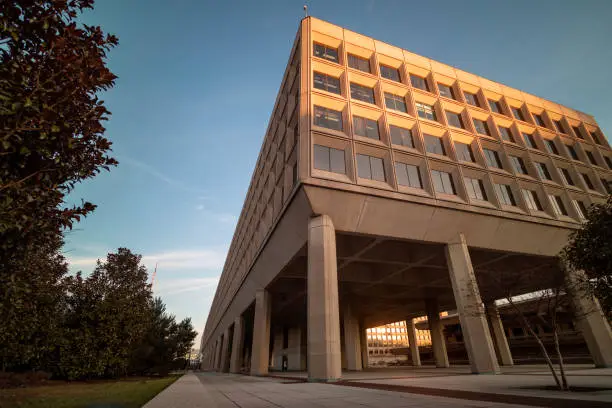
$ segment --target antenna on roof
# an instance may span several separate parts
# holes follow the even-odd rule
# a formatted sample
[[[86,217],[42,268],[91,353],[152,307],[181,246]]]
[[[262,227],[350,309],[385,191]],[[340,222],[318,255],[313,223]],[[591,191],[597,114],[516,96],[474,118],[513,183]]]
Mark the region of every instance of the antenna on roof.
[[[303,7],[305,15],[305,18],[308,17],[308,6],[305,4]]]

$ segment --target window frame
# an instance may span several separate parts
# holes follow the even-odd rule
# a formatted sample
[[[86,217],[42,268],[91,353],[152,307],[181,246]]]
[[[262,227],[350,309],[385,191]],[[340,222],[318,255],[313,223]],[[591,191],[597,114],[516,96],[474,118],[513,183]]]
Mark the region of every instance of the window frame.
[[[456,141],[454,142],[456,155],[458,160],[464,162],[472,163],[476,163],[476,159],[472,149],[471,144]],[[467,151],[467,157],[471,160],[465,160]]]
[[[387,79],[398,83],[401,83],[401,79],[400,70],[391,66],[385,64],[379,63],[380,74],[381,78]],[[387,72],[397,74],[397,79],[395,79],[394,75],[389,76],[385,75],[384,71],[385,72]]]
[[[539,199],[538,195],[536,191],[529,189],[525,188],[521,190],[528,209],[532,211],[544,211],[543,207]]]
[[[411,73],[409,75],[411,87],[422,90],[427,92],[431,92],[429,85],[429,84],[426,77],[422,77],[418,75]],[[420,81],[422,81],[423,87],[419,86],[420,84],[419,80]],[[418,85],[415,85],[415,81]]]
[[[340,55],[339,48],[334,48],[321,43],[315,41],[314,43],[313,41],[313,56],[319,58],[338,64],[340,63]],[[330,49],[331,50],[335,52],[335,59],[331,59],[326,57],[327,53]],[[324,51],[322,55],[318,55],[316,54],[317,50],[317,46],[323,47]]]
[[[559,217],[560,216],[568,216],[567,208],[565,206],[561,197],[555,194],[548,194],[549,201],[554,214]]]
[[[448,85],[438,82],[438,90],[440,94],[440,96],[450,99],[455,100],[457,100],[452,85]],[[445,93],[443,93],[442,88],[445,88]],[[446,90],[448,90],[448,95],[446,94]]]
[[[447,157],[447,153],[442,136],[436,136],[424,133],[423,136],[425,147],[425,151],[428,153],[440,155],[445,156]],[[435,138],[439,144],[438,143],[436,146],[432,146],[434,145],[427,142],[429,141],[433,141]],[[429,146],[434,147],[434,151],[430,151]],[[439,150],[441,150],[441,153],[437,151],[435,151],[439,145]]]
[[[346,151],[343,149],[339,149],[315,143],[313,145],[313,169],[320,171],[330,172],[336,174],[347,175],[346,156]],[[317,154],[317,150],[321,151],[321,149],[326,149],[327,159],[328,168],[323,168],[317,167],[317,162],[316,158]],[[333,165],[334,161],[331,154],[335,152],[342,152],[342,164],[343,172],[335,171]]]
[[[422,190],[424,189],[421,173],[419,166],[413,164],[405,163],[400,161],[396,161],[395,166],[396,176],[398,185],[399,186],[410,188],[414,188]],[[404,184],[400,183],[400,177],[396,175],[399,174],[398,166],[404,171],[407,181],[408,179],[408,184]],[[418,186],[412,183],[415,174],[418,182]],[[412,174],[412,178],[408,169],[409,167],[417,172]]]
[[[400,112],[407,113],[408,113],[408,107],[406,102],[405,97],[395,94],[388,92],[384,92],[385,106],[388,110],[389,109]],[[401,103],[404,109],[403,110],[399,109],[397,109],[397,103]],[[393,101],[392,106],[389,106],[389,100]]]
[[[498,199],[501,205],[516,207],[517,205],[511,186],[507,184],[495,183],[494,185],[494,189]],[[508,202],[507,198],[509,200],[509,204]]]
[[[507,142],[516,143],[516,142],[512,133],[511,128],[499,125],[498,126],[498,131],[502,140]],[[507,132],[508,138],[503,137],[505,133],[500,130],[503,129]]]
[[[381,182],[387,182],[387,175],[384,167],[384,159],[379,157],[367,155],[368,154],[356,153],[357,175],[358,178]],[[372,164],[372,158],[380,162],[380,168],[382,169],[382,173],[383,179],[381,180],[373,177],[373,173]],[[365,177],[360,174],[362,170],[359,164],[360,162],[360,157],[364,157],[368,159],[368,169],[370,177]]]
[[[350,94],[351,99],[366,103],[375,105],[376,103],[375,91],[374,88],[370,88],[366,86],[359,84],[355,82],[350,82],[349,86]],[[354,95],[364,95],[367,93],[367,97],[371,96],[371,100],[367,98],[359,98]]]
[[[488,199],[486,191],[483,180],[478,178],[474,178],[467,176],[464,177],[464,182],[466,186],[466,191],[469,198],[473,200],[486,201],[488,202]],[[475,187],[478,186],[478,189]]]
[[[463,93],[467,104],[473,106],[480,108],[481,108],[479,99],[477,94],[465,91]],[[471,95],[469,96],[474,98],[473,99],[475,103],[471,103],[470,100],[467,95]]]
[[[433,121],[438,122],[437,113],[435,108],[433,105],[429,105],[425,103],[419,102],[415,102],[415,106],[417,114],[418,117],[422,119],[432,120]],[[428,117],[426,113],[431,113],[432,117]]]
[[[536,173],[537,173],[540,179],[545,180],[552,181],[552,176],[549,171],[547,166],[545,162],[534,161],[534,165],[536,169]]]
[[[461,129],[465,129],[465,125],[463,120],[463,116],[461,113],[457,113],[453,111],[447,110],[445,110],[445,115],[448,125],[457,128]],[[453,122],[457,122],[459,126]]]
[[[503,169],[503,164],[500,157],[499,152],[495,151],[497,150],[487,148],[483,148],[483,153],[485,160],[485,162],[489,168]]]
[[[491,133],[488,125],[487,120],[482,120],[477,118],[473,118],[473,124],[477,134],[491,136]],[[484,130],[484,132],[479,131],[479,125],[476,125],[478,121],[482,126]]]
[[[342,111],[337,111],[333,109],[318,105],[314,105],[313,110],[313,124],[316,126],[331,130],[337,131],[344,132],[344,120]],[[317,109],[323,110],[325,114],[325,120],[326,122],[330,120],[328,116],[330,112],[339,114],[339,120],[340,128],[330,127],[317,122]]]
[[[352,119],[353,129],[353,133],[357,136],[369,139],[376,140],[381,140],[380,133],[379,124],[378,120],[371,119],[366,117],[357,115],[353,115]],[[377,137],[373,137],[369,133],[368,129],[376,129],[375,136]],[[357,131],[358,128],[362,128],[365,130],[365,134],[359,134]],[[361,120],[362,124],[358,124]],[[373,124],[376,126],[371,126]]]
[[[414,142],[414,138],[412,129],[405,128],[397,125],[389,124],[389,134],[391,139],[391,143],[394,145],[407,147],[412,148],[416,148],[416,146]],[[401,131],[407,131],[410,143],[409,145],[402,143],[399,144],[394,142],[394,129],[398,129],[400,134],[399,135],[402,141],[406,139],[405,138]]]
[[[336,95],[341,95],[341,86],[340,79],[324,73],[316,71],[314,71],[313,74],[313,88],[318,90],[322,90],[326,92],[332,93]],[[329,80],[331,79],[337,81],[337,92],[331,91],[329,89]],[[322,88],[316,86],[317,82],[316,80],[318,75],[323,77],[324,81],[324,87]]]
[[[431,172],[433,186],[432,187],[434,192],[442,194],[453,195],[457,196],[457,191],[453,180],[452,173],[439,170],[432,169]],[[436,176],[440,177],[439,178],[440,184],[442,187],[442,191],[437,190]],[[446,184],[450,185],[450,192],[445,190]],[[443,175],[448,177],[448,181],[443,179]],[[447,181],[447,183],[444,182]]]
[[[364,58],[355,54],[347,53],[347,57],[348,61],[347,61],[349,68],[355,69],[360,71],[363,72],[370,74],[372,73],[371,67],[370,60],[369,58]],[[357,61],[360,62],[365,62],[367,65],[367,70],[362,69],[359,65],[355,66],[351,65],[352,58]]]
[[[523,175],[529,175],[529,173],[522,157],[514,155],[509,155],[510,160],[513,170],[514,168],[515,173]]]

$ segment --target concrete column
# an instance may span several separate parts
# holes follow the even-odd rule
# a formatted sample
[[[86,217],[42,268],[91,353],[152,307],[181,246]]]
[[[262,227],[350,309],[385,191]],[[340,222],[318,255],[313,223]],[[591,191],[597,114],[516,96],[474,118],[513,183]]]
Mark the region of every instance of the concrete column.
[[[462,233],[446,246],[446,258],[449,269],[450,276],[464,340],[470,362],[472,373],[492,373],[496,374],[500,372],[484,310],[465,238]]]
[[[223,336],[220,336],[217,341],[216,357],[215,370],[217,371],[221,371],[221,362],[222,354]]]
[[[436,367],[442,368],[449,367],[449,363],[443,330],[443,326],[440,320],[438,304],[437,299],[431,298],[426,300],[426,308],[432,344],[432,348]]]
[[[274,333],[272,353],[273,353],[272,360],[272,366],[275,370],[282,371],[282,366],[283,346],[284,334],[282,328]]]
[[[407,318],[406,321],[406,326],[407,334],[409,342],[409,346],[411,354],[412,366],[421,366],[421,362],[419,350],[418,342],[416,334],[416,326],[413,318]]]
[[[360,323],[359,327],[360,341],[361,356],[362,364],[362,369],[368,368],[369,363],[368,346],[367,329],[363,323]]]
[[[309,222],[308,255],[308,299],[307,303],[308,339],[308,375],[310,381],[335,381],[341,377],[341,356],[339,310],[336,248],[335,239],[335,230],[331,219],[327,214],[312,218]]]
[[[268,374],[269,360],[270,327],[271,313],[271,301],[269,293],[264,289],[256,291],[255,304],[255,310],[251,363],[251,375],[264,376]]]
[[[302,331],[300,326],[289,328],[288,335],[288,365],[287,370],[298,371],[302,370],[301,343],[301,337]]]
[[[485,305],[485,309],[487,316],[494,347],[499,363],[504,366],[513,366],[513,360],[501,319],[497,307],[493,301]]]
[[[344,324],[344,336],[347,370],[358,371],[362,371],[360,336],[359,324],[351,309],[350,304],[347,303],[345,307],[343,316]]]
[[[598,300],[588,291],[587,279],[582,271],[571,271],[568,267],[568,291],[570,294],[575,311],[575,316],[574,316],[576,328],[582,333],[592,358],[596,367],[612,367],[612,333],[608,322],[602,310]]]
[[[233,335],[232,348],[230,360],[229,373],[239,373],[242,363],[242,356],[244,329],[244,319],[241,314],[235,319],[234,324],[234,331]]]
[[[230,336],[230,328],[228,328],[224,331],[221,357],[220,372],[229,372],[229,368]]]

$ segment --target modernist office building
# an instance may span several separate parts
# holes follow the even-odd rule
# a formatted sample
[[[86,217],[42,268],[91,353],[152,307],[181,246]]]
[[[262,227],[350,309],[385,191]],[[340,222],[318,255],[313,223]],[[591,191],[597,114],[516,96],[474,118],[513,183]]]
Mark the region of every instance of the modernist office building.
[[[203,368],[235,372],[246,369],[255,375],[267,375],[269,366],[308,371],[310,380],[331,381],[341,377],[342,368],[359,371],[366,356],[366,328],[427,315],[436,365],[449,365],[438,312],[457,309],[473,373],[500,371],[495,349],[504,350],[508,345],[493,306],[502,293],[495,278],[528,276],[519,286],[523,294],[551,286],[561,271],[554,257],[567,241],[568,234],[578,227],[589,204],[604,201],[612,183],[612,150],[592,116],[463,71],[308,16],[301,22],[202,338]],[[598,366],[612,365],[612,339],[609,326],[600,313],[584,314],[577,323]]]

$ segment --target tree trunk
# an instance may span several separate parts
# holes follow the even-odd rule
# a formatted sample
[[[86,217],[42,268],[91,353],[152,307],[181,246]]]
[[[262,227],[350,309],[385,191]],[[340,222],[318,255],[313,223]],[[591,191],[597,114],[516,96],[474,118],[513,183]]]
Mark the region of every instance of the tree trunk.
[[[559,362],[560,374],[562,382],[562,390],[569,391],[569,387],[566,374],[565,375],[564,363],[560,348],[556,322],[556,320],[553,325],[554,341],[555,348]]]

